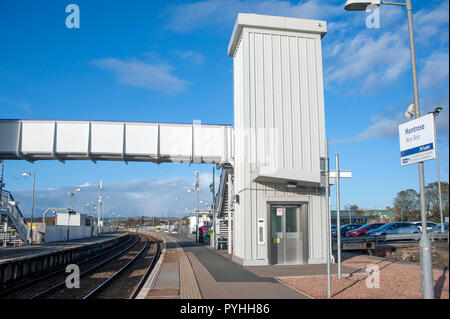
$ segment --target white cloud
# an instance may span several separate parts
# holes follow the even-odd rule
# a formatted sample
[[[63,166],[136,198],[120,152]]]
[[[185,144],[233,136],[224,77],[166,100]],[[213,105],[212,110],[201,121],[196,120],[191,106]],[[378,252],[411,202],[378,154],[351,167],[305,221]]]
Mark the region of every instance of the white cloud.
[[[333,6],[322,0],[312,0],[301,2],[294,4],[288,1],[284,1],[266,0],[262,1],[258,0],[209,0],[183,4],[171,7],[168,13],[169,18],[167,23],[167,27],[176,32],[186,32],[200,28],[215,25],[228,25],[234,23],[238,12],[263,14],[292,17],[314,19],[323,19],[332,15],[343,14],[343,9],[341,5],[337,6]]]
[[[87,187],[92,186],[92,184],[88,182],[84,183],[78,186],[81,188],[83,187]]]
[[[397,105],[394,110],[402,110],[402,112],[397,112],[393,113],[391,109],[385,109],[384,113],[373,116],[370,120],[370,124],[363,130],[359,133],[352,137],[331,139],[329,144],[341,144],[353,142],[358,142],[378,138],[398,138],[398,126],[402,123],[406,122],[407,120],[404,116],[404,111],[406,110],[406,106]],[[445,94],[435,97],[429,97],[427,96],[421,99],[421,115],[425,115],[436,107],[440,106],[444,107],[436,122],[437,128],[438,142],[448,145],[449,125],[449,101],[448,88]]]
[[[94,60],[93,62],[95,66],[114,72],[116,76],[117,81],[130,86],[169,93],[178,93],[186,90],[188,83],[172,74],[173,67],[167,64],[162,63],[154,64],[146,63],[135,60],[122,60],[114,58],[105,58]]]
[[[205,60],[205,59],[204,55],[200,54],[200,53],[188,50],[176,50],[172,51],[172,53],[181,59],[194,64],[202,64]]]
[[[340,144],[354,142],[362,141],[375,138],[390,138],[398,136],[398,125],[406,121],[400,119],[400,115],[395,118],[396,119],[380,118],[375,117],[371,119],[371,124],[365,129],[354,137],[339,139],[334,139],[330,140],[330,144]]]
[[[430,38],[439,37],[440,41],[444,42],[448,42],[448,35],[449,13],[449,4],[448,0],[444,0],[440,5],[433,9],[429,10],[421,10],[414,14],[413,20],[414,22],[415,40],[421,44],[421,45],[425,44],[430,43]],[[406,29],[406,25],[404,28]]]
[[[420,88],[426,89],[433,88],[440,88],[440,84],[447,82],[448,86],[449,68],[449,55],[448,51],[446,52],[434,52],[428,57],[422,70],[421,75],[419,81]]]
[[[337,42],[329,48],[331,53],[326,64],[329,65],[325,72],[325,78],[328,85],[339,85],[351,80],[364,79],[360,82],[358,90],[366,91],[371,91],[375,86],[378,90],[380,83],[388,84],[397,80],[406,69],[409,64],[409,50],[402,39],[401,35],[393,33],[387,32],[376,38],[370,35],[365,30],[360,32],[352,39],[342,42]]]
[[[113,211],[122,216],[137,216],[141,215],[152,216],[186,216],[196,205],[196,198],[195,193],[189,193],[185,191],[193,186],[195,177],[178,176],[167,179],[154,179],[123,181],[112,184],[103,184],[103,196],[110,196],[104,202],[105,215],[110,217]],[[67,207],[67,187],[52,189],[35,189],[35,215],[40,216],[48,207]],[[98,185],[87,182],[80,192],[76,192],[71,199],[71,204],[75,210],[91,214],[93,206],[86,206],[87,202],[91,205],[93,200],[98,200]],[[203,172],[199,174],[200,186],[199,199],[212,203],[212,196],[209,187],[212,181],[212,173]],[[29,190],[18,190],[12,191],[14,198],[21,203],[20,208],[25,216],[30,216],[29,208],[31,204],[31,195]],[[218,188],[220,177],[216,175],[216,190]],[[204,205],[200,203],[200,209],[207,209]],[[189,211],[184,209],[189,207]]]
[[[31,105],[27,102],[20,99],[10,98],[4,98],[0,97],[0,106],[1,108],[2,104],[6,105],[6,107],[11,107],[11,106],[19,108],[28,113],[31,113]]]

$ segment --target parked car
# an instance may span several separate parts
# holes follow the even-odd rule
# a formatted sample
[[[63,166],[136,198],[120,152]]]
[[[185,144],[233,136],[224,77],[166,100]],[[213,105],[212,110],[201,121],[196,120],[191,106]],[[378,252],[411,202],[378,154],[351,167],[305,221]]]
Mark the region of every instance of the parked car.
[[[419,233],[421,232],[419,228],[413,223],[407,222],[392,222],[383,225],[375,229],[371,230],[366,233],[367,236],[372,236],[396,234],[408,234]]]
[[[430,232],[440,233],[441,231],[441,224],[437,224]],[[444,224],[444,231],[445,233],[449,232],[449,223],[447,222],[445,223]]]
[[[437,224],[433,222],[427,221],[427,232],[433,231],[432,230],[433,228],[438,225],[439,224]],[[416,221],[414,222],[413,222],[420,230],[421,232],[422,230],[422,222],[420,221]]]
[[[340,227],[341,236],[345,237],[346,233],[351,230],[358,228],[362,226],[362,224],[345,224]],[[333,236],[337,236],[337,230],[336,227],[333,231],[332,229],[332,234]]]
[[[383,223],[371,223],[363,225],[361,227],[351,230],[348,232],[347,233],[347,237],[352,237],[365,236],[368,231],[375,229],[385,224]]]

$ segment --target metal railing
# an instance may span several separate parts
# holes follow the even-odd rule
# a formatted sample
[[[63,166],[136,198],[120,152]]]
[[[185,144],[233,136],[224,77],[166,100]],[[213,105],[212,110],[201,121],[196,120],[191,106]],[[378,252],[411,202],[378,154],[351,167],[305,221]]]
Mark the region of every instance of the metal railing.
[[[14,199],[12,195],[9,191],[2,190],[1,196],[1,200],[3,204],[0,208],[1,213],[7,215],[13,223],[15,228],[23,241],[26,243],[28,235],[28,228],[25,220],[20,210],[16,204]]]
[[[396,234],[372,236],[352,237],[351,238],[347,237],[341,238],[341,248],[344,250],[375,249],[377,245],[378,246],[383,246],[396,244],[403,243],[414,243],[418,244],[421,237],[421,233],[417,233],[413,234]],[[429,232],[428,236],[431,242],[439,240],[448,242],[449,233],[441,233]],[[333,249],[336,249],[337,247],[336,239],[333,237]]]
[[[223,169],[221,175],[219,187],[217,195],[215,197],[215,201],[214,206],[216,209],[216,214],[220,214],[222,210],[224,202],[224,197],[227,195],[225,191],[227,186],[228,174],[227,170]]]

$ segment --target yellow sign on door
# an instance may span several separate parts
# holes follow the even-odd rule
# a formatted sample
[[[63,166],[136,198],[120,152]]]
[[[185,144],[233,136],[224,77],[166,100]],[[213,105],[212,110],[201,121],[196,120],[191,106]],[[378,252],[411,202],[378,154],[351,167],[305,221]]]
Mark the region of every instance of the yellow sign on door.
[[[274,238],[273,242],[274,240],[274,244],[275,243],[279,244],[280,242],[280,238]]]

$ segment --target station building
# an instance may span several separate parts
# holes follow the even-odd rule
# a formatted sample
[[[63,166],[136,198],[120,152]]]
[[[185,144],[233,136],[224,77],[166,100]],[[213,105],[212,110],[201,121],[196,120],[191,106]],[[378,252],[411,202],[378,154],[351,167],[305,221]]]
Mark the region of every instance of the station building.
[[[230,222],[229,232],[230,244],[228,248],[234,260],[245,266],[279,264],[317,264],[326,262],[326,233],[327,201],[322,174],[326,152],[321,40],[326,33],[326,21],[319,21],[239,13],[228,47],[228,56],[233,57],[234,71],[234,155],[227,177],[229,205],[222,213]]]

